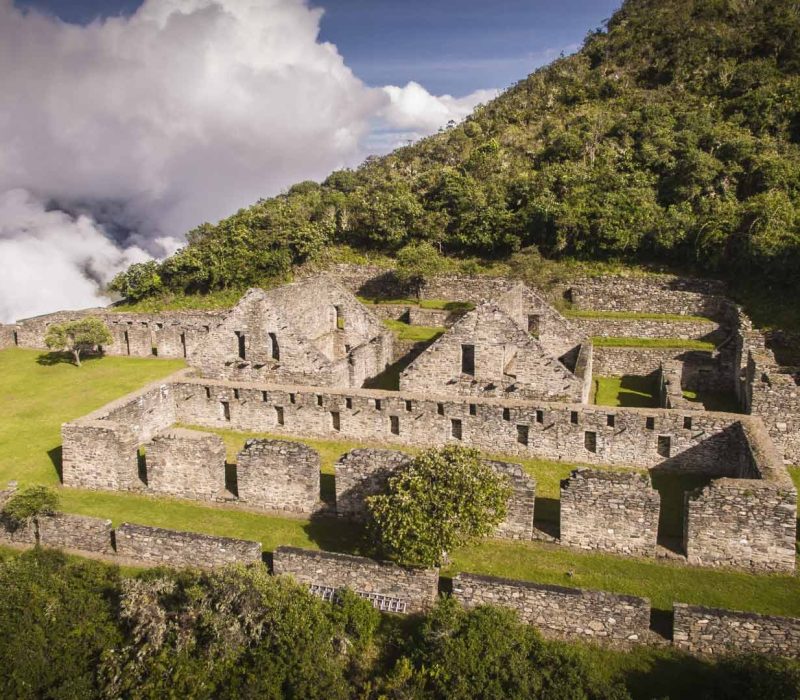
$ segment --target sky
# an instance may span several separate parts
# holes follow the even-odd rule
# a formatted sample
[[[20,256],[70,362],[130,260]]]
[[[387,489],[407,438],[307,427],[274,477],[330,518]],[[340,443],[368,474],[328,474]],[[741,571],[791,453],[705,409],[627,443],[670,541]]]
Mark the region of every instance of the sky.
[[[0,0],[0,92],[5,96],[0,121],[0,254],[5,272],[0,278],[0,323],[65,307],[76,308],[106,303],[101,287],[129,263],[167,256],[185,242],[185,232],[205,221],[216,221],[259,198],[275,195],[301,179],[322,179],[334,169],[355,166],[371,153],[383,153],[467,116],[474,107],[561,54],[576,50],[586,34],[610,16],[619,2],[606,0],[482,0],[44,0]]]

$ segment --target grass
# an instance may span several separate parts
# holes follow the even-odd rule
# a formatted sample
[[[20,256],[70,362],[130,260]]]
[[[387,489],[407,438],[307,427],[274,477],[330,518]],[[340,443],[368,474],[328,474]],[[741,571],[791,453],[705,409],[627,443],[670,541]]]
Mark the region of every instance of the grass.
[[[712,342],[693,339],[667,338],[645,338],[594,336],[592,340],[594,347],[642,348],[669,349],[679,349],[713,351],[716,346]]]
[[[393,305],[416,306],[422,309],[456,311],[469,311],[475,309],[475,304],[471,302],[461,301],[454,301],[442,299],[420,299],[408,297],[390,298],[358,296],[359,301],[366,305]]]
[[[593,402],[597,405],[620,407],[641,407],[650,408],[659,406],[657,381],[654,377],[646,376],[626,375],[621,377],[605,377],[599,376],[593,378]]]
[[[163,296],[145,299],[137,302],[122,303],[109,308],[113,312],[145,312],[149,313],[162,311],[179,310],[214,310],[230,308],[238,302],[247,289],[237,289],[217,290],[206,294],[189,295],[185,294],[168,294]],[[274,286],[276,282],[272,281],[263,286],[267,287]]]
[[[398,339],[416,342],[432,342],[439,338],[446,330],[444,327],[434,327],[410,325],[404,322],[395,320],[388,319],[383,322],[389,329],[393,331]]]
[[[583,310],[573,308],[564,310],[564,315],[568,317],[574,318],[620,320],[652,320],[670,322],[693,322],[710,324],[714,324],[714,321],[706,317],[691,315],[621,311]]]
[[[62,423],[84,415],[125,394],[172,373],[185,366],[182,360],[150,359],[119,357],[87,358],[79,368],[65,362],[53,362],[52,356],[39,351],[14,348],[0,351],[0,403],[4,408],[0,425],[0,485],[14,478],[23,483],[57,484],[59,480],[55,465],[60,459],[60,427]]]

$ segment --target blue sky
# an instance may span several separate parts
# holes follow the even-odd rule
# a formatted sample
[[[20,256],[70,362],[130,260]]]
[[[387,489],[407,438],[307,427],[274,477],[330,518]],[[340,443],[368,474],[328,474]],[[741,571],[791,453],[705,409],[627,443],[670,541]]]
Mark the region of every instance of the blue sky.
[[[435,94],[464,95],[480,88],[504,88],[556,57],[563,50],[569,53],[578,46],[589,29],[599,26],[621,4],[619,0],[430,0],[314,0],[311,4],[325,8],[321,39],[334,43],[356,75],[370,85],[404,85],[413,79]],[[18,0],[16,4],[31,6],[50,12],[69,22],[84,23],[101,16],[132,13],[141,4],[141,0]]]

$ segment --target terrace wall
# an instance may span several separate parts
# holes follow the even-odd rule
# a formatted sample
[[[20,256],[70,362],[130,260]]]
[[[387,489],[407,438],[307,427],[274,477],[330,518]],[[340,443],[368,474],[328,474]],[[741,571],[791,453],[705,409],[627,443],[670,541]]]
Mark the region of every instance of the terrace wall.
[[[133,559],[149,563],[180,567],[196,567],[207,568],[229,564],[244,564],[262,562],[262,545],[258,542],[206,535],[124,523],[116,529],[116,551],[119,556]]]
[[[426,569],[401,567],[395,564],[347,555],[281,546],[273,552],[273,572],[277,575],[290,575],[298,582],[309,586],[313,592],[329,599],[338,589],[347,588],[369,599],[380,609],[387,609],[391,606],[396,612],[415,613],[425,611],[432,606],[438,596],[438,570],[434,568]]]
[[[738,653],[756,653],[800,659],[800,619],[762,615],[674,603],[673,645],[677,648],[688,652],[711,655]]]
[[[644,641],[648,634],[650,617],[650,603],[647,599],[604,592],[531,583],[521,581],[462,573],[453,578],[453,596],[468,609],[481,605],[498,605],[516,610],[523,621],[535,626],[545,635],[563,638],[587,638],[594,641],[623,646]]]

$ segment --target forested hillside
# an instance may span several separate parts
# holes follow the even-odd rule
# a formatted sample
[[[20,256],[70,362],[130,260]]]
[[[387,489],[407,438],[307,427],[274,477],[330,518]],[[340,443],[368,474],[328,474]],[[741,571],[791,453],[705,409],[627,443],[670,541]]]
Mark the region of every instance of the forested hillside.
[[[134,300],[170,292],[194,293],[261,283],[337,244],[392,254],[413,240],[429,240],[450,256],[502,257],[526,246],[536,246],[544,256],[659,262],[723,276],[755,275],[797,288],[800,265],[800,4],[795,0],[627,0],[604,29],[589,33],[581,50],[531,74],[459,125],[381,158],[368,159],[360,168],[332,173],[321,185],[304,181],[278,197],[262,200],[215,225],[205,224],[188,233],[189,245],[162,263],[135,265],[116,279],[111,288]]]

